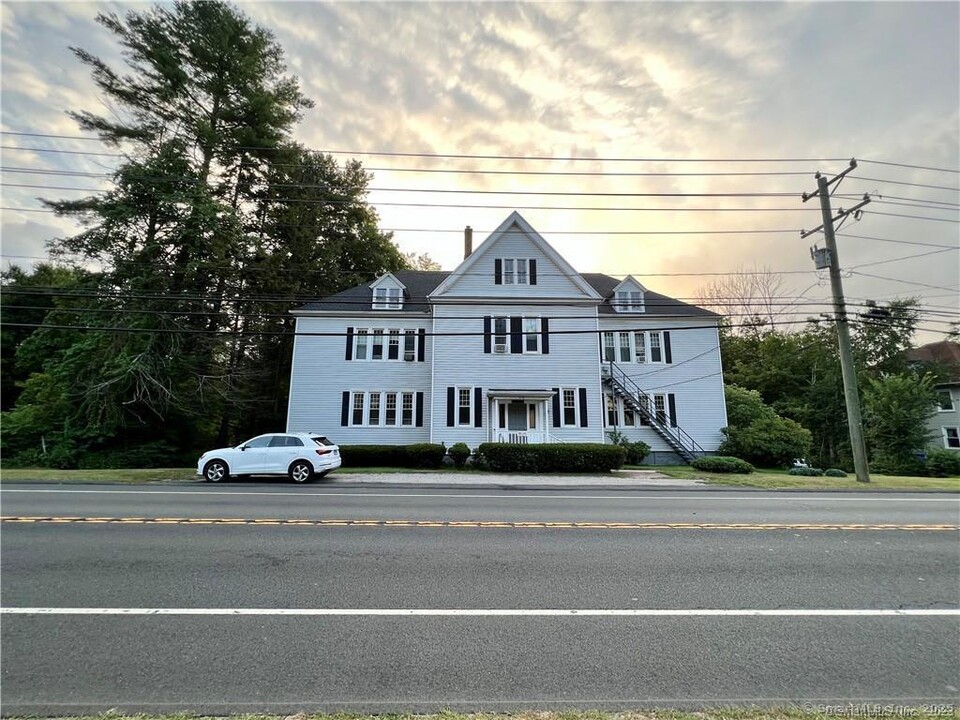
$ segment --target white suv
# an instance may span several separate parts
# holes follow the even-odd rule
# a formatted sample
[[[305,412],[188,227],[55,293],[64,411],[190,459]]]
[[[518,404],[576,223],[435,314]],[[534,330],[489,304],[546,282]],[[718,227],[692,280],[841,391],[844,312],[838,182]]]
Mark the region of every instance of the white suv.
[[[272,433],[258,436],[235,447],[223,448],[206,452],[199,459],[196,472],[210,482],[219,482],[232,476],[247,475],[287,475],[294,483],[304,483],[316,476],[322,477],[342,465],[338,446],[325,437],[312,433]]]

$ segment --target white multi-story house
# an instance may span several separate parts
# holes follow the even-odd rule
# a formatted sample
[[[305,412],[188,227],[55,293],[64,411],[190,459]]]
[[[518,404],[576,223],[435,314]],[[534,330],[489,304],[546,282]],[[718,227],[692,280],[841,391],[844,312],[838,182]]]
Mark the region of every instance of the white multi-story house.
[[[466,231],[464,261],[452,272],[400,270],[294,310],[296,325],[287,430],[324,432],[341,444],[467,443],[472,449],[484,442],[554,443],[559,442],[607,442],[614,429],[652,446],[651,462],[665,462],[717,450],[726,418],[716,314],[648,290],[638,280],[576,271],[515,211],[472,253],[471,230]]]
[[[930,436],[930,444],[960,453],[960,344],[952,341],[938,341],[921,346],[907,352],[907,360],[929,369],[940,368],[941,380],[935,387],[937,394],[937,404],[926,423]]]

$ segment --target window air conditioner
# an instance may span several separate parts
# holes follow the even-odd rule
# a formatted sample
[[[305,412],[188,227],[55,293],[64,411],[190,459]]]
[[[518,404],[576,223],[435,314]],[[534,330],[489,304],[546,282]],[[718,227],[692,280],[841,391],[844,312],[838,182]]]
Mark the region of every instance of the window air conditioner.
[[[497,344],[495,345],[494,346],[494,353],[499,353],[501,354],[506,353],[506,349],[507,349],[505,344]]]

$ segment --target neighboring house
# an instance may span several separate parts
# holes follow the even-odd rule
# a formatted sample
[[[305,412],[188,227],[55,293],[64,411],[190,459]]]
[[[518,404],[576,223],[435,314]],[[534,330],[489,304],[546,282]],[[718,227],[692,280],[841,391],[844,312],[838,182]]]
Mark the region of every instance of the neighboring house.
[[[960,344],[949,341],[942,341],[927,344],[909,351],[906,356],[910,362],[935,367],[943,380],[936,385],[938,396],[937,411],[928,418],[927,423],[936,444],[951,450],[960,451]]]
[[[471,229],[466,229],[464,261],[453,272],[401,270],[294,310],[297,333],[292,366],[287,431],[323,432],[342,444],[467,443],[472,449],[484,442],[552,443],[557,442],[609,442],[608,432],[615,429],[652,447],[650,462],[666,462],[717,451],[726,417],[716,314],[650,291],[632,277],[621,280],[602,274],[578,273],[515,211],[472,253]]]

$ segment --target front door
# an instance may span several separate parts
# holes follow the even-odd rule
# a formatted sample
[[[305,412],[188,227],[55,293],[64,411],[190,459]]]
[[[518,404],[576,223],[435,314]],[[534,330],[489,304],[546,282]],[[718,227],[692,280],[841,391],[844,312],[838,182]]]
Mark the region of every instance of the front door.
[[[513,401],[507,407],[507,429],[511,431],[526,431],[528,428],[527,422],[528,414],[527,403],[520,401]]]

